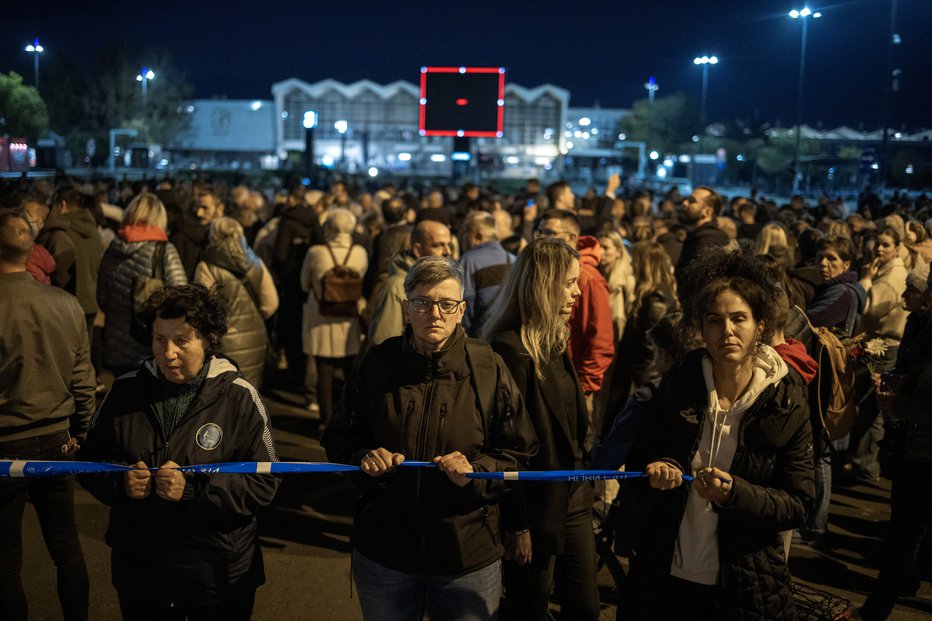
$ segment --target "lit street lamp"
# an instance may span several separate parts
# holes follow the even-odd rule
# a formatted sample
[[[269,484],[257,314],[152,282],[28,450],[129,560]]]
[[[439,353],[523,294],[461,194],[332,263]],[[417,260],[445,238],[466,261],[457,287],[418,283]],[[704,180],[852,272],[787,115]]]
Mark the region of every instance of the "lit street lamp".
[[[142,91],[143,101],[145,105],[147,94],[147,85],[148,81],[152,80],[155,76],[154,72],[150,69],[146,67],[143,67],[140,73],[136,77],[136,81],[141,83],[142,87]]]
[[[34,39],[33,43],[27,45],[24,50],[34,55],[34,86],[38,91],[39,85],[39,55],[44,52],[44,47],[39,43],[38,39]]]
[[[653,104],[655,93],[660,88],[655,79],[654,76],[650,76],[649,81],[644,84],[644,89],[648,90],[649,98],[649,104]]]
[[[305,176],[309,179],[312,186],[314,185],[315,172],[314,163],[314,130],[317,126],[319,118],[317,112],[313,110],[306,110],[303,115],[302,124],[305,129],[305,147],[304,160]]]
[[[794,9],[789,12],[789,18],[801,20],[802,24],[799,78],[797,100],[797,114],[795,136],[793,192],[797,194],[799,187],[801,134],[803,105],[805,64],[809,18],[817,19],[822,16],[821,12],[812,10],[805,5],[801,10]]]
[[[341,171],[345,169],[345,149],[347,136],[346,135],[348,128],[348,122],[343,119],[335,121],[334,126],[335,130],[340,134],[340,158],[339,163]]]
[[[715,55],[709,56],[705,55],[703,56],[694,58],[693,63],[702,67],[702,83],[701,106],[701,124],[704,134],[705,130],[706,121],[707,101],[708,85],[709,65],[715,65],[720,61]]]

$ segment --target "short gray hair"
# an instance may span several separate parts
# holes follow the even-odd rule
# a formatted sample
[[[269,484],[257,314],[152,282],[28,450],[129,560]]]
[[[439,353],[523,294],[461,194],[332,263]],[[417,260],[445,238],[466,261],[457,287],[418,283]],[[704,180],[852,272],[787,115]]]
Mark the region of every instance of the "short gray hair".
[[[453,259],[445,257],[424,256],[417,260],[409,270],[404,282],[405,295],[410,299],[416,287],[423,285],[433,286],[449,279],[454,279],[458,284],[462,295],[464,287],[464,275],[462,267]]]
[[[351,234],[355,228],[356,224],[356,217],[349,209],[343,208],[332,208],[329,212],[324,226],[328,228],[335,234]]]

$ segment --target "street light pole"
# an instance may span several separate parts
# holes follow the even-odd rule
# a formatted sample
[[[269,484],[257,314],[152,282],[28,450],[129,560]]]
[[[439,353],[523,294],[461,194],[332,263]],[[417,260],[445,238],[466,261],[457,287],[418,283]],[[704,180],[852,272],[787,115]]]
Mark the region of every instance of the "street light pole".
[[[805,64],[808,32],[808,17],[817,18],[822,16],[821,12],[812,10],[806,6],[799,10],[794,9],[789,12],[789,17],[802,20],[800,63],[797,98],[797,113],[795,134],[794,161],[793,194],[798,193],[799,187],[801,137],[803,108]]]
[[[644,84],[645,89],[648,90],[649,98],[649,104],[653,104],[655,93],[660,88],[655,79],[654,76],[650,76],[649,81]]]
[[[880,159],[880,191],[881,197],[886,189],[886,182],[888,167],[888,151],[889,133],[888,129],[889,123],[889,113],[891,94],[891,85],[893,91],[898,91],[898,70],[893,70],[894,47],[900,44],[900,38],[896,31],[897,9],[897,0],[891,0],[891,10],[887,57],[884,84],[884,91],[882,111],[882,139]]]
[[[348,126],[348,121],[341,119],[334,122],[334,127],[340,136],[340,153],[339,166],[340,170],[345,171],[346,168],[345,163],[345,150]]]
[[[314,149],[314,130],[318,123],[318,113],[313,110],[308,110],[304,112],[302,124],[305,129],[305,142],[304,165],[305,175],[310,181],[311,187],[315,187],[315,174]]]
[[[140,72],[136,77],[136,81],[141,82],[142,89],[143,105],[145,106],[147,99],[147,83],[155,77],[154,71],[144,66]]]
[[[39,85],[39,55],[44,51],[44,47],[39,43],[38,39],[34,39],[33,43],[27,45],[24,50],[34,55],[34,86],[38,91]]]
[[[720,60],[715,56],[705,56],[694,58],[693,63],[702,67],[702,86],[700,120],[704,134],[707,117],[707,100],[709,72],[709,65],[717,64]]]

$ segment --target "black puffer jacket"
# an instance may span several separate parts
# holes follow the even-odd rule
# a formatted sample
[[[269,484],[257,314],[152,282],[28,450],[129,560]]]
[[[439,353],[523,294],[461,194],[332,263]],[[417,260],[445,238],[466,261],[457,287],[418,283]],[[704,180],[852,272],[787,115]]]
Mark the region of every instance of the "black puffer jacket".
[[[112,573],[114,587],[121,593],[153,603],[186,605],[216,603],[264,583],[264,576],[255,513],[273,500],[280,479],[271,475],[189,475],[181,502],[169,502],[152,493],[142,500],[129,499],[123,490],[123,475],[83,475],[80,482],[99,500],[111,507],[106,540],[113,550]],[[79,458],[86,460],[131,464],[141,461],[154,468],[170,460],[182,465],[245,461],[277,461],[267,414],[256,389],[246,382],[227,358],[216,356],[209,360],[207,375],[195,399],[168,438],[164,436],[162,422],[162,392],[153,359],[117,380],[96,414]]]
[[[765,389],[743,417],[738,430],[738,446],[729,471],[734,477],[734,495],[728,506],[714,508],[719,513],[718,540],[720,566],[715,619],[756,620],[790,620],[796,617],[780,532],[803,525],[814,502],[814,481],[811,431],[805,388],[792,374]],[[686,472],[697,448],[709,398],[701,363],[705,349],[691,352],[665,375],[659,388],[647,406],[638,437],[628,456],[627,470],[642,471],[652,461],[667,460]],[[629,576],[634,587],[660,584],[670,573],[675,543],[686,506],[688,485],[667,492],[651,489],[646,481],[632,482],[632,512],[640,514],[641,527]]]
[[[233,359],[246,379],[255,386],[261,386],[267,351],[268,340],[266,328],[259,307],[263,266],[257,257],[247,255],[243,247],[234,239],[228,239],[226,244],[209,246],[201,257],[229,304],[228,331],[221,342],[221,351]]]
[[[207,247],[209,229],[209,225],[204,225],[187,215],[182,221],[176,230],[171,233],[170,242],[175,246],[188,279],[193,280],[194,271],[203,251]]]
[[[127,242],[117,237],[105,251],[100,267],[96,292],[98,305],[107,317],[103,338],[105,363],[112,369],[121,370],[134,367],[152,354],[151,348],[139,343],[130,333],[132,313],[132,297],[133,283],[137,277],[152,274],[152,264],[158,241]],[[185,285],[188,281],[177,252],[172,244],[166,242],[163,266],[165,285]]]
[[[485,350],[484,361],[467,359],[465,332],[458,326],[447,348],[430,356],[420,354],[410,345],[410,326],[403,337],[393,337],[368,351],[355,370],[322,441],[330,460],[358,465],[367,451],[381,447],[403,454],[408,460],[427,460],[459,450],[479,472],[522,470],[537,450],[537,439],[527,414],[522,397],[501,358],[484,343],[475,340],[470,346]],[[356,475],[366,492],[355,513],[353,544],[364,556],[396,571],[422,575],[457,575],[481,569],[500,559],[504,552],[499,535],[498,499],[510,489],[504,481],[474,480],[461,489],[435,468],[401,468],[375,481],[362,474]],[[495,365],[485,377],[494,376],[494,406],[486,417],[481,415],[470,369],[480,364]]]

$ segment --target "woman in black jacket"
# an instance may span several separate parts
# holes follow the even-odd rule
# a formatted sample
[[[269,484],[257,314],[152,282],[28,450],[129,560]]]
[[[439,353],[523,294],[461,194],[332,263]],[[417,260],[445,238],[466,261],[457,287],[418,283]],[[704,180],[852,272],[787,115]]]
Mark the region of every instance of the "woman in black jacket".
[[[630,590],[619,606],[620,619],[796,619],[781,533],[804,524],[814,496],[811,431],[804,387],[787,372],[787,366],[768,344],[772,330],[774,290],[757,256],[720,251],[697,259],[683,280],[684,325],[700,332],[706,347],[692,352],[666,374],[649,405],[627,463],[629,471],[646,471],[649,477],[626,510],[640,515],[641,524],[630,566]],[[683,474],[695,475],[693,483],[684,485]]]
[[[523,397],[539,440],[539,452],[531,461],[531,470],[581,469],[588,419],[584,396],[566,348],[569,336],[567,322],[580,292],[577,282],[579,275],[578,252],[560,240],[543,238],[533,241],[520,254],[491,311],[484,333],[510,370]],[[556,563],[563,565],[558,590],[561,600],[561,618],[579,620],[598,619],[599,612],[594,541],[591,525],[593,490],[591,484],[554,482],[520,484],[502,502],[507,564],[505,568],[506,608],[518,618],[549,620],[548,607]]]
[[[112,577],[124,619],[143,620],[226,619],[239,621],[251,618],[256,588],[265,581],[255,513],[273,500],[279,479],[271,475],[196,474],[179,472],[179,466],[236,461],[277,461],[267,416],[256,389],[244,379],[230,360],[215,353],[226,330],[226,310],[221,299],[199,285],[167,286],[150,296],[143,313],[151,327],[153,355],[136,370],[119,378],[98,410],[80,456],[84,459],[132,465],[134,469],[121,476],[83,475],[80,482],[99,500],[111,507],[106,539],[112,550]]]

